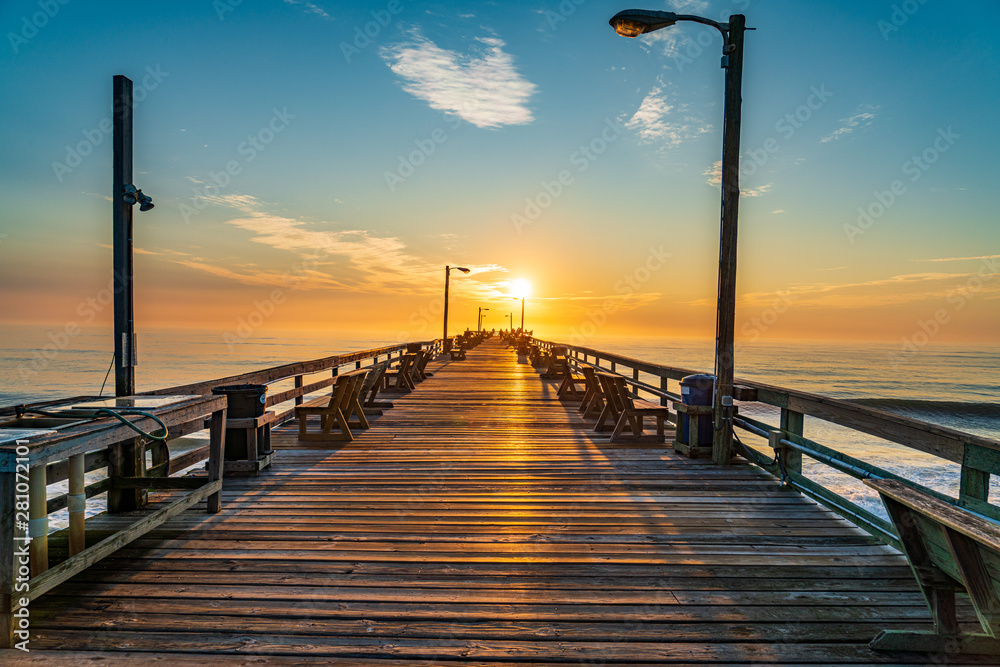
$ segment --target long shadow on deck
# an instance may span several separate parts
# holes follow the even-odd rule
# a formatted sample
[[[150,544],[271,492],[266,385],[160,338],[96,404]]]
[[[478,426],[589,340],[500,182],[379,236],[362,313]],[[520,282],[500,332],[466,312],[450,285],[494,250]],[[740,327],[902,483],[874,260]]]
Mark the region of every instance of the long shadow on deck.
[[[487,341],[461,361],[431,363],[434,376],[403,397],[354,441],[323,450],[282,449],[271,470],[259,478],[227,481],[222,514],[211,517],[192,509],[32,604],[32,649],[60,649],[29,656],[30,661],[91,657],[98,661],[166,659],[203,665],[233,655],[271,660],[277,655],[366,665],[413,660],[491,664],[586,663],[830,663],[929,662],[934,656],[885,656],[868,651],[866,643],[883,628],[929,628],[929,615],[903,558],[806,498],[784,491],[764,473],[743,465],[721,467],[676,456],[664,445],[613,444],[555,396],[555,389],[498,341]],[[273,435],[280,447],[295,447],[295,433],[284,427]],[[105,528],[121,520],[104,518]]]

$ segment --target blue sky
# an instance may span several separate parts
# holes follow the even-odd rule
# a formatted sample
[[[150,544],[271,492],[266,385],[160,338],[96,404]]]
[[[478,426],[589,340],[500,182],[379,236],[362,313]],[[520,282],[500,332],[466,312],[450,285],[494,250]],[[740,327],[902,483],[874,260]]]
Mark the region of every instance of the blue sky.
[[[590,0],[452,3],[211,0],[141,3],[39,0],[2,3],[0,66],[6,93],[2,119],[0,282],[8,321],[60,324],[80,317],[80,305],[104,288],[110,272],[110,138],[99,129],[110,113],[111,77],[123,73],[136,81],[136,183],[157,202],[153,212],[136,214],[137,286],[140,324],[230,328],[278,290],[282,299],[263,328],[377,328],[416,336],[437,331],[420,311],[439,302],[443,264],[464,264],[475,269],[454,291],[456,317],[464,324],[479,305],[508,303],[511,280],[530,280],[535,322],[557,336],[588,330],[688,336],[712,335],[718,236],[719,191],[712,175],[721,154],[723,71],[720,67],[721,37],[710,28],[687,22],[631,41],[615,35],[606,21],[625,4]],[[907,339],[944,309],[948,319],[935,340],[991,340],[998,321],[996,156],[1000,61],[992,28],[1000,18],[998,2],[687,0],[640,5],[723,18],[738,11],[748,18],[744,87],[738,336]]]

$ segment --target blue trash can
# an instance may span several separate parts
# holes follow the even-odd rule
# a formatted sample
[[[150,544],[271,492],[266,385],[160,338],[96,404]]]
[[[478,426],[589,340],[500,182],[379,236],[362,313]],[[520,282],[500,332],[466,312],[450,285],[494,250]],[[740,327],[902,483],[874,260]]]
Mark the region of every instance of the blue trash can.
[[[712,406],[712,401],[715,376],[710,374],[697,374],[684,377],[680,382],[682,403],[686,405],[703,406]],[[711,445],[713,436],[713,426],[711,418],[701,418],[699,424],[698,441],[700,445]],[[689,415],[682,414],[682,431],[685,444],[692,444],[689,435]]]

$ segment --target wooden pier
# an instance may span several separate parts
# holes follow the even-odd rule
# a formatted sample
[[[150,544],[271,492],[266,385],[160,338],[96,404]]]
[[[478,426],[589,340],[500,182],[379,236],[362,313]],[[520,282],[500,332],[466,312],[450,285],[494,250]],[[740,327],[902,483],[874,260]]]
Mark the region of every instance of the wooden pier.
[[[195,506],[31,603],[31,653],[3,651],[3,664],[252,664],[331,662],[359,665],[422,664],[904,664],[941,662],[941,655],[878,653],[867,645],[883,629],[930,630],[931,616],[903,555],[749,463],[725,466],[679,457],[668,444],[610,443],[607,434],[594,433],[573,405],[556,399],[556,386],[495,338],[468,352],[467,361],[431,361],[433,376],[402,397],[351,443],[299,443],[292,423],[271,432],[277,455],[260,477],[226,479],[218,515]],[[88,520],[88,543],[136,520],[127,514]],[[993,657],[948,655],[948,664],[992,664]],[[57,558],[67,545],[53,538],[49,552]]]

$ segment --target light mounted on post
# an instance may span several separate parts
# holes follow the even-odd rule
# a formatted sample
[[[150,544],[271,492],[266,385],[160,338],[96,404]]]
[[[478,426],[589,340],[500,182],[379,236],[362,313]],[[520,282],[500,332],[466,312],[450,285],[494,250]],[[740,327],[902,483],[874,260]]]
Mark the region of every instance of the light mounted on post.
[[[140,211],[144,212],[153,209],[154,205],[151,198],[138,189],[134,185],[130,184],[124,187],[124,192],[122,196],[124,202],[130,206],[140,202]]]
[[[680,21],[689,21],[711,26],[717,29],[722,33],[725,40],[724,53],[730,53],[735,45],[731,44],[729,33],[730,25],[695,15],[678,14],[673,12],[633,9],[629,9],[618,12],[608,22],[620,36],[635,38],[643,34],[671,26]]]
[[[704,17],[649,10],[627,9],[616,14],[608,21],[619,35],[631,38],[685,21],[711,26],[719,30],[724,39],[722,65],[726,72],[721,191],[722,195],[715,357],[716,377],[713,394],[713,417],[714,427],[712,459],[718,464],[728,463],[733,453],[733,407],[732,402],[734,374],[737,247],[740,172],[739,167],[742,90],[743,54],[746,18],[743,14],[733,14],[725,24]]]
[[[678,15],[672,12],[668,12],[632,9],[620,11],[608,21],[619,35],[630,38],[635,38],[642,34],[673,25],[678,19]]]

